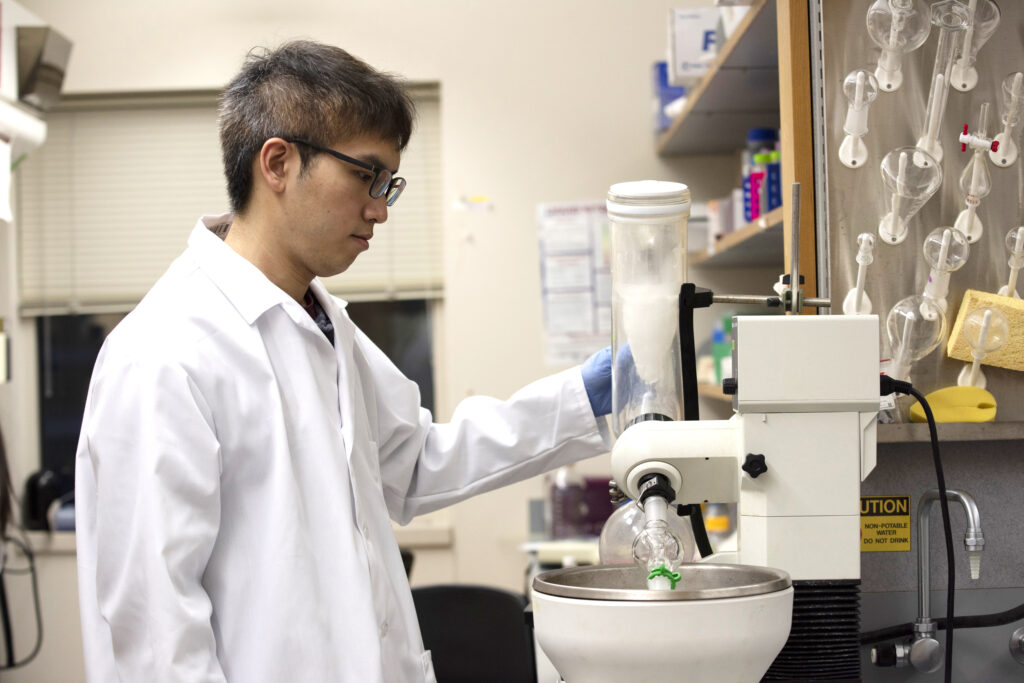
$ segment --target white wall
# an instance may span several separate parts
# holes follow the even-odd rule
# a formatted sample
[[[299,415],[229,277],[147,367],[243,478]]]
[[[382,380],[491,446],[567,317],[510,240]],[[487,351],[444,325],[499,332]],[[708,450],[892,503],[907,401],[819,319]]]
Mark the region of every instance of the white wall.
[[[651,64],[665,55],[668,9],[677,6],[709,6],[713,0],[393,0],[387,3],[302,0],[180,0],[172,4],[124,0],[21,0],[22,4],[70,38],[74,44],[64,90],[69,93],[125,92],[219,88],[235,73],[251,46],[273,46],[289,38],[306,37],[337,44],[377,66],[415,80],[441,83],[446,297],[439,323],[438,418],[445,419],[459,400],[474,393],[505,397],[529,381],[559,369],[544,364],[535,209],[540,202],[602,198],[611,182],[652,177],[687,182],[698,201],[727,194],[738,172],[734,158],[663,160],[655,155],[651,122]],[[425,552],[413,582],[442,580],[488,583],[521,590],[525,558],[516,547],[527,537],[527,498],[543,495],[539,478],[467,502],[438,517],[452,528],[455,555]],[[33,390],[24,378],[34,373],[32,349],[17,349],[19,385],[0,400],[0,421],[20,424],[10,444],[20,478],[36,467],[38,450]],[[456,199],[469,195],[488,195],[495,206],[491,213],[460,213],[451,208]],[[593,473],[607,473],[604,459],[588,466]]]

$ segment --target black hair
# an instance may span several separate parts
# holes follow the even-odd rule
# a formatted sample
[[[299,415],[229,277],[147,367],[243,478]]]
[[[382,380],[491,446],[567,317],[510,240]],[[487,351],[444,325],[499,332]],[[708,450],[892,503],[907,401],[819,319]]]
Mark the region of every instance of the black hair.
[[[229,198],[233,212],[244,213],[250,200],[253,184],[253,164],[266,140],[272,137],[301,138],[324,146],[365,134],[379,135],[383,140],[393,140],[399,152],[409,143],[415,114],[414,104],[403,83],[393,76],[376,70],[340,48],[310,41],[292,41],[272,50],[261,49],[250,52],[239,74],[228,84],[220,99],[220,137]],[[304,171],[314,154],[305,146],[299,146]]]

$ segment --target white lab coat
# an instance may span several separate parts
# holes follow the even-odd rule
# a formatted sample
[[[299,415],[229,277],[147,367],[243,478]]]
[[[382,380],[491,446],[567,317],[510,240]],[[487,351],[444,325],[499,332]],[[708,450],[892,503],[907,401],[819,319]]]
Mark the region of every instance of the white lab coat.
[[[137,307],[107,338],[93,373],[77,456],[76,491],[79,584],[86,667],[90,682],[182,681],[407,683],[435,681],[429,654],[424,652],[411,595],[389,518],[405,524],[414,516],[607,450],[606,436],[592,414],[578,367],[535,382],[504,402],[476,396],[459,404],[450,424],[432,424],[431,414],[420,407],[419,391],[349,319],[342,301],[332,298],[317,281],[311,286],[336,327],[334,348],[302,307],[208,229],[231,219],[205,217],[195,227],[186,250]]]

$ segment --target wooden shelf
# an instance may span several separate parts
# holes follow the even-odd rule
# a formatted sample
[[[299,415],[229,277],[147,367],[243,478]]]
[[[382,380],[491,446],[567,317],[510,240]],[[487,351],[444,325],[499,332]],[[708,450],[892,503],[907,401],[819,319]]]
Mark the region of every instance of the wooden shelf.
[[[712,399],[732,402],[733,397],[724,393],[721,387],[717,385],[702,384],[698,384],[698,394],[701,396]]]
[[[749,128],[779,128],[780,119],[777,23],[775,0],[757,0],[719,52],[701,81],[690,93],[683,110],[659,139],[657,145],[658,154],[664,156],[731,153],[743,148]]]
[[[943,442],[984,441],[1019,440],[1024,439],[1024,422],[989,422],[987,423],[938,423],[936,426],[940,447]],[[930,442],[929,426],[924,423],[900,423],[898,424],[879,424],[878,429],[878,443],[905,443]]]
[[[785,207],[779,207],[756,220],[723,237],[709,246],[706,252],[690,255],[689,266],[712,267],[773,266],[779,266],[784,263],[783,219]]]

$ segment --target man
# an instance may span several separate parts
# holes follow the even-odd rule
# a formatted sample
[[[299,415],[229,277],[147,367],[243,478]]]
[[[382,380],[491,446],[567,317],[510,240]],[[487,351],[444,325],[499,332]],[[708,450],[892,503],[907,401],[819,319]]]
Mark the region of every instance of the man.
[[[330,296],[316,278],[342,272],[365,250],[406,183],[395,174],[412,128],[412,104],[399,84],[337,48],[298,41],[248,59],[221,99],[221,140],[233,214],[200,219],[183,254],[104,343],[93,374],[77,456],[76,488],[80,596],[86,665],[90,681],[326,681],[402,683],[434,680],[389,519],[405,524],[414,516],[608,449],[595,416],[610,412],[609,353],[603,352],[584,365],[527,386],[505,402],[477,396],[459,404],[450,424],[436,424],[420,404],[419,391],[347,317],[343,302]]]

